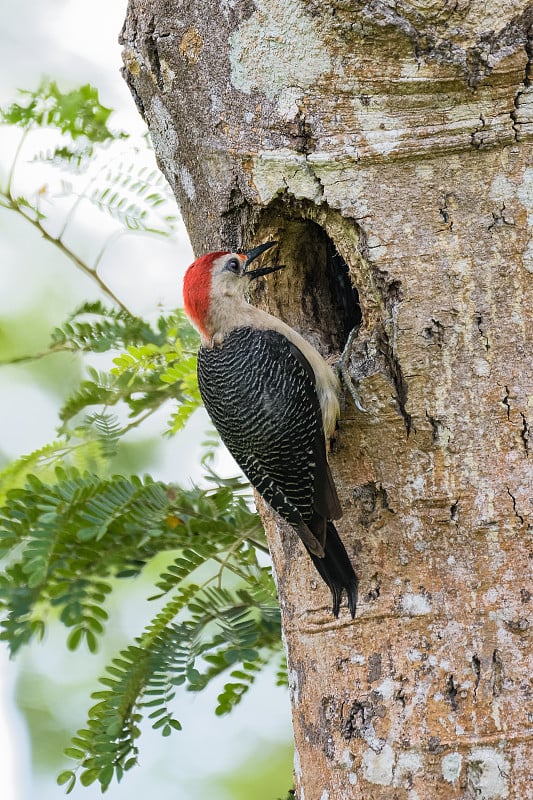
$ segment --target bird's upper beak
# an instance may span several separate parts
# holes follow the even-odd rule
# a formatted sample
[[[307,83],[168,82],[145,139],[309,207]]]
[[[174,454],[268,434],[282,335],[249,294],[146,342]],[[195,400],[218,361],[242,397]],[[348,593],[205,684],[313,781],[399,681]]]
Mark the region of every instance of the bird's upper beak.
[[[246,260],[244,266],[245,270],[244,275],[248,276],[251,280],[271,273],[283,268],[285,265],[276,265],[261,267],[254,270],[248,270],[249,265],[264,252],[277,244],[275,240],[270,242],[264,243],[246,252]]]

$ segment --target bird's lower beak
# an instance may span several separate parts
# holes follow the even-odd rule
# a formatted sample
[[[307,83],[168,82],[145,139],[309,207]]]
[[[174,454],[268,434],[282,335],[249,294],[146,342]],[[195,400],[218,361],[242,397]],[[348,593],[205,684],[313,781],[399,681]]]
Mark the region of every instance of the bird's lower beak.
[[[254,270],[247,270],[248,266],[264,252],[277,244],[276,240],[271,242],[264,243],[246,252],[245,270],[244,274],[251,279],[254,279],[271,273],[283,268],[284,265],[276,265],[261,267]]]

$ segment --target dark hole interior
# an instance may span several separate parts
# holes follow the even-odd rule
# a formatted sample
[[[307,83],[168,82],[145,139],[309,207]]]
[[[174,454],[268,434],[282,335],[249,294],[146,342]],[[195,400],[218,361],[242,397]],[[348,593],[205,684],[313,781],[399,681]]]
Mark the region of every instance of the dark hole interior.
[[[338,310],[339,318],[339,328],[344,344],[352,329],[363,321],[358,292],[351,282],[348,266],[337,250],[331,238],[323,231],[326,242],[326,266],[333,306]]]
[[[361,322],[362,316],[357,289],[352,285],[348,265],[323,227],[309,219],[287,215],[288,208],[270,208],[263,217],[253,242],[259,242],[274,239],[279,242],[278,250],[273,256],[278,262],[287,265],[285,269],[266,279],[254,294],[256,302],[265,302],[271,312],[305,335],[325,356],[341,351],[351,330]],[[359,255],[354,252],[354,261]]]

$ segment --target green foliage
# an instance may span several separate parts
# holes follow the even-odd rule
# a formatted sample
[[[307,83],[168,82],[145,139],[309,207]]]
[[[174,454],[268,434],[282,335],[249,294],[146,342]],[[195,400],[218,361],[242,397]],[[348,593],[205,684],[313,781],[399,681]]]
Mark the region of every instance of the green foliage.
[[[39,356],[57,352],[100,353],[127,349],[114,359],[114,367],[108,371],[100,371],[93,367],[87,369],[88,376],[65,401],[59,415],[63,423],[62,431],[69,440],[82,432],[100,440],[104,448],[168,402],[178,403],[177,411],[172,412],[168,432],[174,434],[183,427],[190,416],[201,404],[196,378],[196,355],[199,339],[181,310],[159,318],[154,329],[146,321],[134,316],[124,309],[113,309],[97,303],[86,303],[72,313],[63,325],[53,330],[49,349]],[[108,411],[110,406],[123,406],[131,420],[125,425],[118,426]],[[52,455],[51,445],[41,453],[24,457],[21,463],[9,466],[9,474],[18,474],[24,463],[34,462],[43,455]],[[65,442],[58,445],[59,452],[64,452]],[[75,417],[75,427],[68,427]]]
[[[82,413],[98,407],[99,413],[86,413],[81,425],[88,431],[93,427],[109,442],[106,427],[109,423],[108,407],[124,405],[131,421],[121,428],[115,427],[113,436],[117,438],[157,410],[168,401],[177,402],[179,407],[172,413],[168,432],[174,434],[183,427],[191,415],[201,404],[196,377],[196,353],[200,339],[187,321],[182,311],[158,318],[155,329],[145,321],[122,309],[116,310],[99,303],[86,303],[74,312],[63,326],[53,331],[50,352],[62,351],[99,353],[127,348],[114,358],[114,367],[109,371],[99,371],[93,367],[88,369],[88,377],[71,396],[67,398],[60,412],[60,419],[64,422],[63,431],[69,431],[68,424]]]
[[[249,507],[246,484],[239,479],[220,479],[210,466],[219,441],[211,436],[205,447],[204,465],[207,488],[186,489],[145,476],[110,474],[110,460],[120,451],[129,431],[166,404],[170,408],[169,437],[181,429],[201,403],[195,374],[198,337],[180,311],[160,316],[154,325],[130,312],[109,290],[95,271],[64,246],[61,233],[55,240],[40,225],[45,216],[37,204],[11,195],[12,171],[6,191],[0,197],[5,207],[24,216],[95,281],[115,304],[85,303],[52,331],[49,348],[35,357],[61,352],[109,356],[106,370],[87,365],[85,377],[59,409],[60,428],[57,440],[7,466],[0,475],[0,636],[14,654],[30,641],[42,638],[51,620],[65,627],[65,648],[95,653],[106,631],[115,590],[126,581],[133,582],[142,573],[154,611],[149,625],[106,666],[85,724],[65,752],[77,765],[60,773],[57,782],[70,792],[78,779],[86,787],[97,780],[103,790],[137,762],[141,718],[146,718],[165,736],[182,728],[175,710],[180,691],[200,691],[222,675],[227,679],[217,699],[216,715],[227,714],[239,703],[265,665],[281,658],[280,615],[270,568],[262,566],[257,554],[268,552],[258,517]],[[27,131],[34,127],[53,126],[66,138],[47,160],[54,166],[80,167],[93,157],[93,147],[120,138],[108,126],[110,111],[99,104],[97,91],[88,85],[63,95],[54,82],[46,82],[35,93],[23,92],[27,103],[13,104],[2,112],[2,121]],[[112,217],[126,231],[171,233],[176,217],[164,211],[167,196],[162,177],[156,172],[120,161],[99,171],[73,203],[76,209],[82,196]],[[69,182],[62,182],[66,194],[74,191]],[[287,676],[280,665],[278,681]],[[155,209],[161,224],[152,223]]]
[[[20,90],[21,100],[0,111],[0,121],[27,130],[38,127],[43,128],[54,128],[64,135],[68,135],[71,143],[58,146],[54,152],[52,159],[58,159],[64,163],[75,162],[79,164],[93,153],[93,145],[126,137],[125,133],[114,133],[108,126],[108,121],[112,111],[100,103],[97,90],[88,84],[66,93],[61,92],[55,81],[44,80],[36,91]],[[81,143],[75,144],[76,140]]]
[[[62,133],[69,133],[73,139],[84,137],[93,142],[103,142],[117,137],[106,125],[112,110],[104,107],[99,101],[98,92],[92,85],[87,84],[67,93],[61,92],[55,81],[43,81],[36,91],[21,90],[20,94],[26,99],[26,104],[14,103],[0,113],[3,122],[25,128],[35,126],[56,128]]]
[[[108,125],[111,111],[100,104],[97,90],[89,84],[63,94],[54,81],[44,81],[35,92],[21,91],[21,101],[0,109],[0,123],[17,127],[21,132],[17,154],[8,176],[7,186],[0,190],[0,205],[17,212],[36,227],[48,241],[52,242],[71,258],[78,268],[90,275],[119,307],[126,308],[98,276],[97,269],[108,245],[117,235],[141,233],[167,236],[175,232],[178,219],[174,199],[162,174],[152,166],[143,165],[142,160],[148,149],[147,139],[143,139],[140,144],[130,144],[125,152],[123,141],[128,134],[114,132]],[[64,242],[65,233],[83,204],[90,203],[104,215],[115,220],[116,228],[91,264],[77,257]],[[23,144],[31,140],[31,133],[45,128],[56,130],[58,138],[57,147],[34,155],[33,161],[49,167],[50,181],[43,179],[42,168],[38,174],[39,185],[35,192],[21,197],[13,191],[14,176]],[[72,202],[58,236],[53,236],[45,225],[56,198],[68,199]]]
[[[52,334],[51,349],[68,349],[74,351],[103,352],[132,345],[148,344],[163,345],[172,335],[178,321],[184,321],[183,314],[179,313],[168,319],[161,317],[158,321],[156,331],[144,320],[121,309],[110,308],[98,301],[84,304],[72,313],[62,327],[55,328]],[[188,336],[188,346],[195,346],[196,336],[185,327],[182,333],[184,338]]]
[[[116,165],[112,165],[102,174],[103,186],[97,186],[87,195],[87,199],[94,205],[118,221],[126,228],[132,231],[141,231],[158,234],[170,232],[174,229],[176,218],[175,214],[165,214],[160,221],[161,225],[151,228],[150,212],[165,204],[167,187],[163,176],[158,171],[143,167],[139,170],[134,163],[127,164],[121,161]]]
[[[152,600],[165,596],[166,603],[132,645],[115,657],[100,680],[104,688],[92,694],[97,703],[91,708],[86,728],[77,732],[65,755],[76,759],[82,785],[98,779],[103,788],[136,763],[140,719],[145,715],[164,736],[182,728],[171,707],[178,686],[198,692],[221,673],[230,675],[218,699],[217,714],[227,713],[239,702],[259,671],[281,647],[279,610],[270,570],[257,564],[256,545],[263,545],[260,523],[242,495],[225,487],[185,490],[146,478],[115,476],[105,480],[94,474],[56,468],[55,482],[44,482],[32,474],[23,488],[11,490],[0,514],[0,556],[8,560],[0,582],[0,607],[4,611],[0,639],[7,641],[13,653],[33,638],[43,636],[51,610],[69,631],[65,644],[73,651],[84,643],[90,652],[95,652],[109,615],[105,607],[118,579],[134,579],[155,556],[168,551],[170,559],[154,580],[158,591]],[[59,781],[73,788],[75,771],[64,771]],[[203,582],[193,583],[194,575],[201,573]]]
[[[6,613],[0,638],[8,641],[12,652],[44,630],[45,620],[40,611],[49,605],[58,611],[62,623],[80,633],[69,641],[74,650],[90,630],[95,636],[103,634],[102,617],[93,604],[103,602],[111,590],[108,582],[111,577],[129,578],[137,576],[147,561],[162,551],[183,549],[183,555],[172,562],[155,584],[166,594],[183,583],[198,566],[230,549],[226,568],[247,576],[249,552],[243,543],[247,536],[261,536],[257,520],[242,497],[232,495],[226,488],[207,491],[195,490],[186,491],[145,478],[116,476],[105,480],[96,475],[58,467],[52,484],[30,474],[24,487],[10,491],[0,514],[0,558],[11,556],[0,581],[0,598]],[[217,541],[209,541],[214,528]]]

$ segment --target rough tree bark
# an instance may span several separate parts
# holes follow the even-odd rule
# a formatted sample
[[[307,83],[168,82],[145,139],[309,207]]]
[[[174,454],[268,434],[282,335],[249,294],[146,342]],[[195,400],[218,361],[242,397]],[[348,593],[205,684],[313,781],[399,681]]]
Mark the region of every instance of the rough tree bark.
[[[533,316],[533,6],[521,0],[358,0],[151,0],[131,0],[122,36],[126,79],[150,130],[160,165],[174,189],[197,253],[277,238],[285,271],[267,279],[258,299],[333,356],[360,314],[363,322],[350,359],[368,414],[357,414],[347,399],[331,461],[345,513],[338,527],[361,577],[360,606],[354,623],[344,609],[338,622],[331,617],[329,594],[314,573],[297,540],[262,508],[277,575],[292,686],[297,796],[300,800],[470,798],[533,798],[532,522]]]

